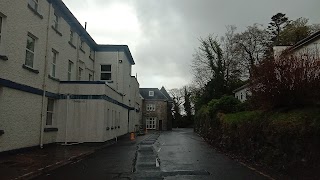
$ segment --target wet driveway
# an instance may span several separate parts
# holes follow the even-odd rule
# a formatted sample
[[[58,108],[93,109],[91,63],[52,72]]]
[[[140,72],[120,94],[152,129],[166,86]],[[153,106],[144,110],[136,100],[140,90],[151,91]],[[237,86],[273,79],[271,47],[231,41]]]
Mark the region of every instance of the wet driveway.
[[[55,170],[36,179],[151,179],[218,179],[268,179],[259,174],[219,153],[212,148],[190,129],[175,129],[176,130],[152,134],[141,142],[121,141],[114,145],[101,150],[86,158]]]

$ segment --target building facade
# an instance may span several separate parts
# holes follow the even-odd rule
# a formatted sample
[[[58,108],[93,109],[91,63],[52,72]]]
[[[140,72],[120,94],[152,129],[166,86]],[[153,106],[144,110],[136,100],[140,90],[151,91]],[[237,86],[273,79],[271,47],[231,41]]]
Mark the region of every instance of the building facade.
[[[143,125],[146,129],[153,130],[171,130],[172,128],[172,116],[171,112],[172,104],[172,99],[167,92],[163,86],[160,90],[157,88],[140,88],[140,93],[143,98],[142,109]]]
[[[16,149],[59,142],[67,143],[74,142],[103,142],[135,130],[142,120],[141,113],[142,100],[139,94],[139,84],[136,78],[131,75],[131,69],[135,62],[127,45],[98,45],[77,20],[61,0],[36,0],[20,1],[2,0],[0,4],[0,152]]]

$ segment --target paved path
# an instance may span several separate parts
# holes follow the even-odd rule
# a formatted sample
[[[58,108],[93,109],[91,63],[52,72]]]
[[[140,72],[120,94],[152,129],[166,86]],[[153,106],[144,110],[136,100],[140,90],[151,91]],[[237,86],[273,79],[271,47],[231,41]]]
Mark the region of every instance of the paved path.
[[[172,131],[152,134],[140,143],[137,142],[123,141],[99,151],[90,156],[85,159],[55,170],[36,179],[128,179],[148,179],[152,180],[157,179],[187,179],[268,179],[261,175],[217,152],[190,129],[177,129]]]

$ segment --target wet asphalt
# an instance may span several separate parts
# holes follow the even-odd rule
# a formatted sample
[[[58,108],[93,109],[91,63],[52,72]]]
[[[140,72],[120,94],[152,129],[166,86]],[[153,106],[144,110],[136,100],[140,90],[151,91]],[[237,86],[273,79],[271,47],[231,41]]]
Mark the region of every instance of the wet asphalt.
[[[183,180],[212,179],[269,179],[216,151],[199,137],[197,134],[193,133],[193,129],[175,129],[172,131],[167,131],[147,136],[142,142],[125,140],[113,145],[100,150],[90,156],[67,165],[47,173],[35,179],[44,179],[48,180],[59,179],[141,179],[148,179],[152,180],[157,179],[174,180],[179,179]]]

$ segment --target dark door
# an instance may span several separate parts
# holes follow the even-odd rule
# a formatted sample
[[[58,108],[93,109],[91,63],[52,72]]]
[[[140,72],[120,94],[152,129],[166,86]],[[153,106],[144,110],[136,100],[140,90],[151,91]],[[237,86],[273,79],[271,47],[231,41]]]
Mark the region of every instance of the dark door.
[[[162,120],[159,120],[159,131],[162,131]]]

